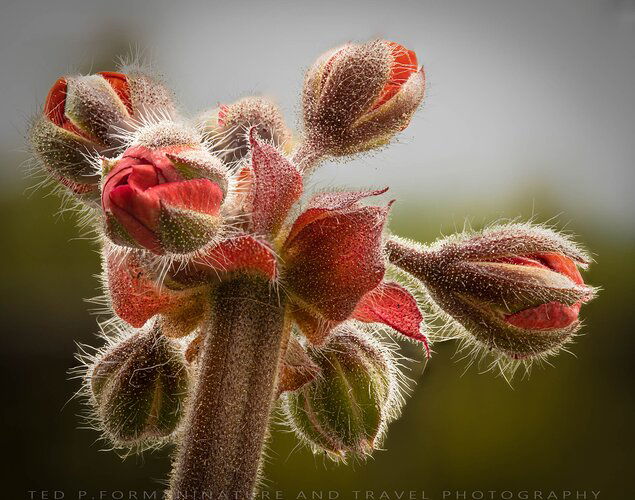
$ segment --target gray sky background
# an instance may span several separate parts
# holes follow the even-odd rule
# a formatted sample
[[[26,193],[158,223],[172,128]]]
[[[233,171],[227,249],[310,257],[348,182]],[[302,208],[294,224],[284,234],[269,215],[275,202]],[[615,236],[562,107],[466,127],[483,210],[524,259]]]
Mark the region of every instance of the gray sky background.
[[[304,70],[320,53],[337,44],[380,36],[397,41],[416,51],[428,74],[428,95],[425,105],[396,146],[370,157],[324,168],[315,179],[316,185],[390,185],[396,197],[415,202],[422,199],[440,203],[506,203],[525,188],[555,197],[567,216],[583,216],[612,232],[635,235],[635,219],[635,2],[611,0],[508,0],[382,1],[327,1],[261,2],[32,0],[0,2],[0,147],[19,160],[26,118],[39,108],[50,86],[60,74],[78,69],[86,70],[116,46],[124,50],[132,43],[144,48],[181,97],[183,108],[192,112],[254,92],[275,96],[291,124],[297,124],[298,97]],[[17,167],[0,173],[1,191],[24,188],[23,175]]]

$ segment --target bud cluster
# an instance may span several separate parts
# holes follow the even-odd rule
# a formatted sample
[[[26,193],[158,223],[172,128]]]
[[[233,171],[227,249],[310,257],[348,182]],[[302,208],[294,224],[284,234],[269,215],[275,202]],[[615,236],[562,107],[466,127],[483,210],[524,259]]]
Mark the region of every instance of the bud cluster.
[[[398,415],[401,406],[400,375],[394,353],[378,340],[385,334],[416,342],[430,357],[428,302],[474,344],[514,363],[557,352],[580,327],[580,307],[594,297],[595,289],[585,284],[579,271],[591,262],[587,254],[567,238],[541,227],[511,223],[443,239],[428,247],[387,235],[386,226],[392,201],[372,202],[388,190],[320,192],[306,197],[307,176],[323,159],[345,157],[385,146],[407,127],[425,97],[425,74],[415,53],[394,41],[376,40],[360,44],[350,43],[323,54],[307,72],[301,97],[303,131],[294,140],[279,109],[268,98],[246,97],[188,120],[177,112],[169,90],[159,81],[139,71],[62,77],[55,82],[29,135],[32,151],[50,177],[84,205],[101,243],[104,288],[110,324],[126,332],[109,339],[107,347],[88,361],[84,376],[96,422],[115,446],[142,449],[174,439],[180,447],[174,462],[171,494],[203,492],[248,499],[253,493],[274,402],[280,397],[286,422],[313,451],[340,460],[364,458],[380,446],[387,425]],[[423,294],[411,292],[413,282],[425,290]]]

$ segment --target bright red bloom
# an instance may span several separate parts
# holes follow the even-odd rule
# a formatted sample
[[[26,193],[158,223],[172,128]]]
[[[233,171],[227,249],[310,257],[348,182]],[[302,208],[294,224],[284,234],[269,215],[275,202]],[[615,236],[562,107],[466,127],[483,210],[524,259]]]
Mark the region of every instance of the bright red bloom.
[[[385,84],[381,94],[373,106],[373,109],[376,109],[391,99],[397,93],[412,74],[417,72],[418,68],[416,55],[414,51],[409,50],[397,43],[388,41],[387,43],[392,49],[392,55],[394,59],[392,63],[390,77],[387,83]]]
[[[152,150],[141,146],[128,149],[107,176],[102,189],[102,206],[109,219],[110,231],[120,244],[137,245],[158,254],[170,251],[181,253],[193,250],[210,240],[210,235],[206,233],[206,227],[214,230],[224,194],[218,183],[206,178],[186,179],[168,155],[179,152],[174,148]]]
[[[561,329],[569,326],[577,321],[582,302],[581,301],[568,305],[555,301],[551,301],[535,307],[531,307],[505,316],[505,320],[516,327],[534,330],[540,330]],[[566,256],[553,253],[545,253],[523,258],[508,259],[504,261],[516,265],[524,265],[551,270],[567,277],[574,283],[578,285],[584,285],[582,277],[574,261]]]

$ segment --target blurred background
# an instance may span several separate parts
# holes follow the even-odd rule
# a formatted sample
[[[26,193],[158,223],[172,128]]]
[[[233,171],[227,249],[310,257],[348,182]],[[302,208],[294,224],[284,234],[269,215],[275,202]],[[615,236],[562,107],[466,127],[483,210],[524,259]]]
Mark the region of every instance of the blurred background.
[[[272,436],[264,489],[288,498],[328,498],[328,491],[339,491],[339,498],[354,498],[353,490],[372,491],[377,499],[383,491],[425,490],[426,498],[442,498],[444,489],[480,499],[477,492],[539,491],[563,496],[563,491],[601,491],[599,499],[635,499],[635,418],[633,308],[633,262],[635,258],[635,2],[614,0],[510,0],[255,2],[169,1],[3,0],[0,5],[0,221],[1,246],[0,306],[4,343],[1,353],[6,472],[3,499],[30,498],[29,490],[63,490],[69,499],[86,489],[96,498],[130,497],[130,492],[159,490],[169,468],[169,449],[123,460],[102,448],[94,431],[78,429],[81,404],[71,398],[80,385],[66,374],[75,364],[76,342],[98,345],[94,315],[85,299],[97,295],[98,254],[92,242],[79,238],[71,215],[60,213],[58,199],[29,189],[36,182],[26,176],[24,137],[29,118],[39,111],[49,88],[61,73],[113,70],[116,56],[141,52],[153,62],[180,96],[183,108],[193,113],[255,92],[276,97],[291,124],[297,125],[298,98],[304,70],[321,52],[349,40],[361,41],[378,36],[393,39],[416,51],[428,74],[428,95],[424,107],[394,147],[372,156],[323,168],[313,180],[314,186],[390,186],[396,199],[391,225],[395,232],[426,242],[462,227],[467,219],[475,228],[500,218],[531,217],[574,233],[594,252],[597,262],[586,275],[587,281],[604,289],[597,300],[583,308],[587,324],[572,351],[553,360],[553,366],[534,370],[529,378],[518,377],[511,388],[502,378],[465,368],[452,343],[435,346],[436,354],[425,369],[415,362],[409,375],[419,381],[400,419],[391,426],[384,450],[367,463],[338,467],[295,447],[294,437],[278,428]],[[422,353],[411,349],[406,353],[420,360]]]

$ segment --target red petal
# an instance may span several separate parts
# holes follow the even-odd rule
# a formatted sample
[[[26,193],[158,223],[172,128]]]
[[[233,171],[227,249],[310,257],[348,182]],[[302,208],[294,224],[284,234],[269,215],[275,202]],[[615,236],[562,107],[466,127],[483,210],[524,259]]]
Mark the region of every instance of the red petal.
[[[161,246],[152,229],[158,221],[159,211],[160,206],[145,206],[149,199],[139,196],[129,185],[123,185],[117,187],[110,192],[110,198],[109,209],[112,214],[123,226],[133,239],[141,245],[158,253],[162,253]],[[147,224],[150,220],[150,226]],[[153,221],[150,217],[154,217]]]
[[[155,197],[146,195],[144,192],[137,192],[130,186],[125,184],[115,187],[110,193],[110,208],[115,215],[123,211],[135,219],[141,224],[150,230],[154,230],[157,226],[160,213],[160,200]]]
[[[59,78],[51,88],[46,99],[44,110],[45,115],[56,125],[60,127],[63,127],[66,120],[65,115],[65,103],[67,91],[67,82],[65,78]]]
[[[150,318],[157,314],[170,310],[181,300],[178,293],[164,288],[160,289],[149,277],[134,254],[129,254],[123,258],[112,253],[107,260],[107,271],[108,287],[113,308],[119,317],[134,327],[140,327]]]
[[[570,278],[575,283],[580,285],[584,284],[583,279],[575,262],[571,259],[563,255],[555,253],[544,253],[536,256],[551,269]]]
[[[429,355],[429,346],[426,336],[421,333],[420,328],[423,317],[413,296],[404,288],[397,283],[387,282],[382,282],[379,286],[365,295],[358,304],[353,313],[353,318],[365,322],[377,322],[385,324],[406,336],[422,342]]]
[[[108,82],[124,104],[131,115],[133,114],[132,104],[130,94],[130,89],[128,79],[125,74],[114,72],[99,72],[98,74],[108,81]]]
[[[158,184],[159,181],[156,169],[152,165],[146,164],[135,164],[132,168],[127,180],[128,186],[129,184],[134,191],[144,191],[149,188]]]
[[[309,305],[328,320],[341,321],[348,318],[361,298],[379,284],[384,274],[384,260],[382,248],[382,231],[389,207],[360,207],[327,213],[321,218],[305,225],[286,242],[282,252],[286,267],[285,282],[291,293],[303,303]]]
[[[276,233],[292,206],[301,196],[303,187],[302,176],[295,166],[290,162],[273,146],[259,140],[255,137],[255,130],[253,127],[250,131],[250,139],[252,158],[252,167],[254,175],[251,194],[252,214],[253,229],[258,233]]]
[[[552,270],[558,273],[566,276],[576,284],[583,285],[584,282],[577,265],[572,259],[561,254],[548,252],[534,255],[524,256],[516,256],[491,259],[490,262],[501,262],[519,265],[523,265],[535,267],[539,267]]]
[[[88,136],[69,121],[65,114],[65,104],[67,92],[67,79],[62,77],[57,80],[48,93],[44,108],[44,113],[48,118],[52,122],[56,125],[77,135],[90,140]]]
[[[569,306],[556,302],[550,302],[534,308],[523,310],[511,315],[506,316],[505,320],[509,323],[519,328],[530,330],[544,330],[559,329],[567,327],[577,321],[581,304],[579,303]]]
[[[393,60],[390,77],[384,88],[382,93],[374,105],[373,109],[378,108],[397,94],[403,84],[408,80],[411,75],[417,71],[417,58],[415,53],[394,42],[386,42],[392,49]]]
[[[144,146],[136,146],[127,149],[111,174],[118,170],[122,166],[131,166],[141,164],[148,164],[153,166],[157,169],[158,183],[181,181],[183,179],[175,167],[173,163],[166,155],[166,153],[177,154],[188,146],[174,146],[153,150]]]
[[[341,211],[354,206],[363,198],[383,194],[389,189],[387,188],[381,190],[367,191],[341,192],[320,193],[314,196],[309,202],[303,213],[296,219],[287,238],[285,245],[290,244],[293,239],[298,235],[303,228],[319,219],[323,218],[331,214],[332,212]]]
[[[215,183],[208,179],[195,179],[186,181],[163,183],[150,188],[145,192],[140,194],[141,197],[156,200],[152,203],[148,202],[148,206],[153,206],[157,203],[162,203],[173,207],[186,209],[212,215],[218,215],[223,198],[223,193],[220,187]]]
[[[110,210],[111,205],[110,198],[110,192],[120,185],[125,185],[128,177],[132,171],[131,167],[122,165],[121,168],[115,167],[108,175],[102,189],[102,207],[104,211]]]
[[[131,182],[136,191],[142,191],[161,183],[182,181],[182,179],[172,162],[165,153],[174,151],[174,147],[159,151],[153,151],[146,147],[140,146],[127,149],[122,157],[108,174],[102,190],[102,208],[107,211],[110,207],[110,194],[112,190],[121,185]],[[128,179],[134,171],[133,179]]]
[[[205,255],[194,262],[195,268],[201,271],[211,271],[215,274],[238,271],[255,271],[263,274],[273,281],[277,276],[277,265],[275,257],[268,247],[251,236],[244,235],[226,240],[211,248]]]

